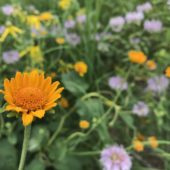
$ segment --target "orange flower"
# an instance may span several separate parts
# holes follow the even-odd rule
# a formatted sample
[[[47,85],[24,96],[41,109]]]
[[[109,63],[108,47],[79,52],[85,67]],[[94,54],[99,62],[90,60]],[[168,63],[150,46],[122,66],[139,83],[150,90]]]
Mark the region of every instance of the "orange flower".
[[[85,129],[89,128],[90,124],[88,121],[84,120],[82,120],[82,122],[81,120],[79,124],[80,128]]]
[[[62,97],[59,103],[60,103],[60,105],[64,108],[68,108],[69,107],[69,103],[67,99],[63,97]]]
[[[147,68],[151,70],[155,70],[157,66],[154,60],[148,60],[146,63]]]
[[[79,73],[79,75],[83,77],[85,73],[87,73],[88,66],[87,65],[87,64],[82,61],[78,61],[80,62],[76,62],[74,66],[75,71],[78,73]]]
[[[63,45],[65,43],[65,39],[63,38],[56,38],[56,43],[60,44],[58,45]]]
[[[168,69],[165,70],[165,75],[169,78],[170,78],[170,66],[166,68]]]
[[[39,20],[42,21],[48,21],[53,19],[54,18],[52,14],[49,12],[44,12],[39,15]]]
[[[130,61],[134,63],[141,64],[145,63],[147,59],[146,55],[142,52],[138,51],[131,51],[128,53],[129,59]]]
[[[26,126],[32,123],[34,117],[39,118],[45,117],[44,116],[46,111],[56,106],[57,104],[57,99],[59,99],[64,88],[63,87],[59,88],[58,87],[60,83],[57,81],[53,83],[51,77],[44,78],[44,74],[42,73],[38,73],[37,71],[33,71],[30,73],[25,73],[17,72],[15,77],[10,80],[6,79],[5,78],[4,85],[4,97],[7,102],[6,110],[9,111],[15,111],[21,113],[23,125]]]
[[[138,152],[142,152],[144,150],[144,146],[142,142],[139,140],[134,140],[133,142],[133,146],[136,151]]]
[[[154,136],[152,136],[148,138],[148,140],[152,148],[157,148],[158,146],[158,142],[156,137]]]

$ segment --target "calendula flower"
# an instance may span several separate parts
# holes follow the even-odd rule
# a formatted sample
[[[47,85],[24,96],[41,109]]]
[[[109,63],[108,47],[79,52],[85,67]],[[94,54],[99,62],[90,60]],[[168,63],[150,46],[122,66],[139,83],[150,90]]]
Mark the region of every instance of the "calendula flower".
[[[8,35],[10,35],[15,38],[17,37],[17,34],[19,34],[23,33],[23,31],[17,27],[12,25],[8,25],[10,26],[5,27],[5,29],[0,37],[0,42],[6,41],[4,40],[6,39]]]
[[[138,152],[142,152],[144,150],[144,146],[142,142],[140,140],[136,140],[136,138],[133,142],[133,146],[134,150],[136,150]]]
[[[146,63],[147,68],[150,70],[155,70],[157,66],[156,62],[153,60],[148,60]]]
[[[34,15],[31,15],[27,16],[27,24],[32,27],[38,29],[39,29],[41,25],[40,21],[39,16]]]
[[[39,15],[39,20],[42,21],[48,21],[53,19],[55,17],[49,12],[44,12]]]
[[[71,4],[71,0],[60,0],[58,5],[61,9],[66,10],[69,8],[70,8]]]
[[[85,120],[81,120],[79,123],[80,128],[85,129],[89,128],[90,124],[89,122]]]
[[[57,81],[53,83],[52,82],[51,77],[49,77],[45,78],[43,73],[39,74],[37,71],[33,71],[29,73],[24,72],[26,73],[17,72],[15,77],[9,80],[5,78],[4,85],[4,97],[7,103],[6,110],[9,111],[15,111],[21,114],[22,120],[24,126],[27,126],[32,123],[32,122],[34,118],[38,118],[40,119],[44,117],[46,111],[49,110],[57,105],[57,99],[59,99],[64,88],[63,87],[59,88],[58,87],[60,83]]]
[[[165,73],[166,77],[170,78],[170,66],[166,68],[168,69],[165,70]]]
[[[141,64],[145,63],[147,59],[147,57],[143,52],[139,51],[131,51],[128,53],[129,59],[130,61],[134,63]]]
[[[62,97],[59,103],[63,108],[68,108],[69,107],[69,103],[67,99],[63,97]]]
[[[65,39],[61,37],[57,38],[56,39],[56,43],[60,45],[63,45],[65,43]]]
[[[88,67],[86,63],[82,61],[78,61],[80,62],[76,62],[74,66],[75,71],[81,76],[83,77],[86,72],[87,74],[87,71]]]
[[[158,142],[156,137],[154,136],[152,136],[148,138],[148,140],[150,144],[150,146],[154,149],[158,147]]]

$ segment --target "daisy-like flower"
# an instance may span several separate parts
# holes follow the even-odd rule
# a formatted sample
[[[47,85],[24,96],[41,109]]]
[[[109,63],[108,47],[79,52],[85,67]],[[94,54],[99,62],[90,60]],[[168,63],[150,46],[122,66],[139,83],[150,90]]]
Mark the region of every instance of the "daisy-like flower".
[[[150,12],[148,11],[152,10],[152,4],[150,2],[146,2],[146,3],[138,5],[137,7],[137,11],[142,12]]]
[[[109,25],[112,29],[113,31],[120,32],[122,29],[125,23],[125,19],[121,16],[117,16],[119,17],[114,17],[110,19],[109,24]]]
[[[128,12],[125,17],[127,23],[140,23],[144,18],[144,14],[141,12],[137,12],[139,11],[135,12],[137,11],[133,12]]]
[[[146,63],[147,68],[150,70],[155,70],[157,67],[157,65],[155,61],[153,60],[148,60]]]
[[[165,73],[166,77],[170,78],[170,66],[166,68]]]
[[[117,146],[115,145],[104,149],[101,154],[101,158],[100,160],[103,167],[103,170],[130,170],[132,166],[132,162],[130,157],[126,151],[122,146]]]
[[[42,21],[49,21],[53,19],[55,17],[49,12],[44,12],[39,15],[39,20]]]
[[[74,69],[81,77],[85,76],[83,75],[86,74],[88,69],[88,67],[86,63],[82,61],[79,61],[74,64]]]
[[[43,73],[39,74],[37,71],[33,71],[30,73],[26,73],[17,72],[15,77],[10,80],[6,79],[5,78],[4,85],[4,97],[7,103],[6,110],[9,111],[15,111],[19,113],[22,117],[22,121],[24,126],[29,126],[27,125],[31,124],[34,119],[34,117],[40,119],[44,117],[46,111],[49,110],[57,105],[57,99],[59,99],[64,88],[63,87],[59,88],[58,87],[60,83],[57,81],[53,83],[51,77],[49,77],[45,78]]]
[[[133,51],[129,51],[128,56],[129,56],[129,60],[134,63],[141,64],[145,63],[147,59],[147,57],[144,53],[140,51],[136,51],[132,50]]]

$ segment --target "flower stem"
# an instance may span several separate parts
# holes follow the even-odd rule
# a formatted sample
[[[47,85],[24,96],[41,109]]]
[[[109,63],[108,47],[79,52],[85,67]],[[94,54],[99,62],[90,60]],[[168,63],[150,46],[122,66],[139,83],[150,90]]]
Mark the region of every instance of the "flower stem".
[[[27,152],[27,150],[29,142],[30,135],[31,129],[31,125],[27,126],[26,125],[24,132],[24,138],[23,143],[21,156],[18,170],[23,170],[24,168],[25,161]]]

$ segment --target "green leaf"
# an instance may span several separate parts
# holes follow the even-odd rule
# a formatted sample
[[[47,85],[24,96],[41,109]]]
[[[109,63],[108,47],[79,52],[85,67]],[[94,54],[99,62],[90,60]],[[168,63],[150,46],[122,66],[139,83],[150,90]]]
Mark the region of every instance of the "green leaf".
[[[26,168],[26,170],[45,170],[45,166],[44,163],[37,158],[35,160],[34,158],[32,162],[31,160],[31,162]]]
[[[120,114],[120,116],[122,119],[126,124],[129,128],[134,129],[135,129],[134,123],[134,119],[133,119],[132,115],[128,114]]]

